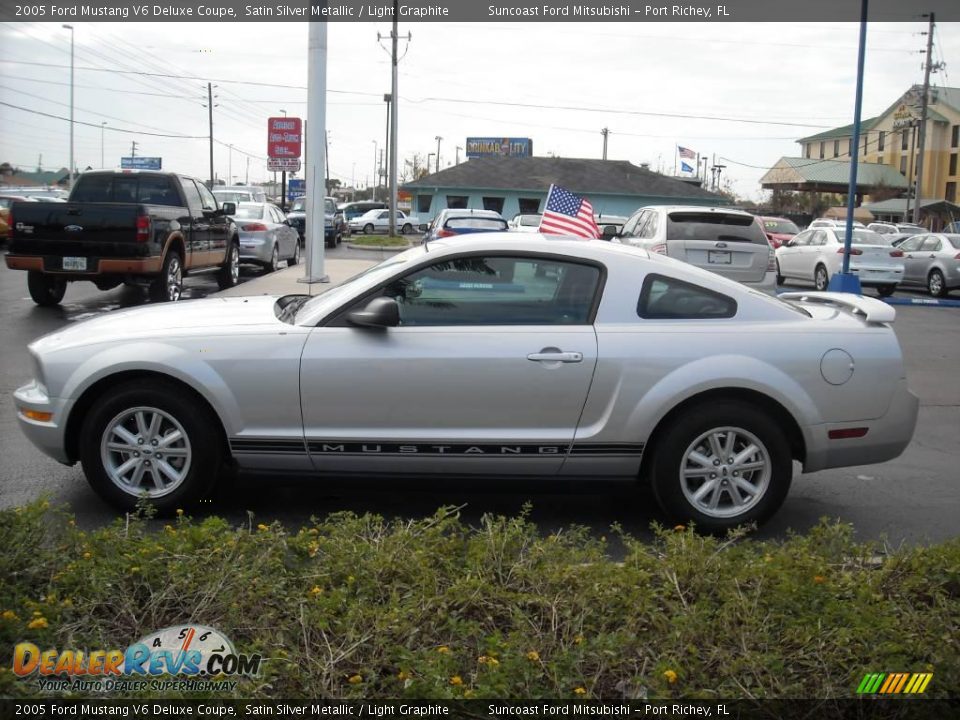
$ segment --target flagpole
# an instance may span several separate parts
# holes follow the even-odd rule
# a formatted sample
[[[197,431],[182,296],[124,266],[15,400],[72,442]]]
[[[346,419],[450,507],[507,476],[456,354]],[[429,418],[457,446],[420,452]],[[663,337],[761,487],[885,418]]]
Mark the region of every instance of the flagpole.
[[[551,183],[545,201],[543,209],[545,212],[551,195],[553,191],[554,185],[555,184]],[[541,222],[538,226],[538,232],[542,224],[543,217],[543,213],[541,213]]]

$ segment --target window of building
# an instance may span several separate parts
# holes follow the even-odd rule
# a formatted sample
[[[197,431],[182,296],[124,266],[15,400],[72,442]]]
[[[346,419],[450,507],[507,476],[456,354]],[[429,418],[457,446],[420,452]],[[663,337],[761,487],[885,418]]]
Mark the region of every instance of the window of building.
[[[948,175],[953,176],[957,175],[958,156],[957,152],[950,155],[949,166],[949,170]]]
[[[519,214],[536,214],[540,212],[540,206],[541,200],[538,198],[518,198]]]
[[[428,214],[430,211],[432,203],[432,195],[417,195],[417,212],[420,214]]]
[[[881,152],[884,150],[885,144],[885,139],[886,131],[879,131],[878,135],[877,148],[878,151]]]
[[[907,171],[907,156],[901,156],[900,161],[900,173],[906,177]]]
[[[833,149],[833,157],[838,157],[839,155],[839,140],[835,140],[834,142]]]
[[[864,132],[863,139],[862,151],[865,155],[868,150],[869,143],[868,140],[868,134]]]
[[[446,196],[447,208],[454,209],[466,209],[468,206],[468,196],[453,196],[449,195]]]
[[[811,156],[811,144],[806,142],[805,147],[805,158],[810,158]]]
[[[502,214],[505,198],[501,197],[482,197],[483,209],[487,210],[491,210]]]
[[[819,152],[819,158],[822,159],[825,157],[825,142],[821,141],[820,143]]]
[[[955,125],[952,127],[951,142],[951,147],[954,148],[960,146],[960,125]]]
[[[848,146],[847,153],[852,159],[853,153],[853,138],[851,137],[848,141]]]
[[[946,183],[945,200],[952,202],[956,202],[957,198],[956,187],[957,183],[952,181]]]
[[[657,274],[650,274],[644,280],[637,309],[638,316],[645,319],[684,319],[729,318],[736,314],[737,304],[732,298],[700,286]]]
[[[901,133],[901,150],[907,150],[909,147],[909,134],[905,128]]]

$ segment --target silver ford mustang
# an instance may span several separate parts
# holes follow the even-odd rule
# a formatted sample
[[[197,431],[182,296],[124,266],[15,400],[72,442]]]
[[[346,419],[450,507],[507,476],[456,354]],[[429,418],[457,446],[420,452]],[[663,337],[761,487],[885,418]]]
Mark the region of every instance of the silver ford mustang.
[[[908,390],[900,348],[892,328],[894,308],[872,298],[817,292],[790,293],[774,299],[704,270],[644,250],[602,242],[494,233],[431,242],[398,255],[319,296],[218,298],[114,312],[43,337],[31,345],[35,378],[14,394],[22,430],[44,452],[63,463],[79,462],[96,492],[123,509],[145,496],[164,512],[203,498],[225,463],[259,471],[337,474],[554,476],[595,478],[626,477],[648,481],[667,516],[713,531],[770,517],[785,500],[797,460],[805,471],[886,461],[900,455],[911,439],[918,411],[918,399]]]

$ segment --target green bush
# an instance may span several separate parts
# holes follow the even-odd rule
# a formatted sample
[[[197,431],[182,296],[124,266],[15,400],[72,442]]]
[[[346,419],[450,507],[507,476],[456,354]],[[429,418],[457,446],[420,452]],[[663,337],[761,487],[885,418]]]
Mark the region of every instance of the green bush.
[[[397,247],[401,248],[408,247],[412,244],[406,238],[394,236],[351,236],[348,242],[354,245],[375,248],[388,247],[392,248]]]
[[[485,517],[479,528],[466,527],[450,508],[428,519],[405,521],[340,513],[293,533],[278,524],[235,527],[216,517],[196,521],[182,515],[168,525],[133,516],[92,532],[78,529],[68,515],[41,502],[0,512],[0,696],[39,695],[36,683],[16,678],[11,671],[13,645],[26,640],[43,648],[122,648],[154,630],[191,621],[213,627],[231,638],[239,651],[268,657],[261,675],[239,682],[234,697],[437,698],[754,698],[851,697],[865,672],[935,672],[926,696],[945,697],[960,686],[960,541],[880,553],[875,546],[854,543],[850,526],[823,521],[808,534],[777,542],[752,541],[744,532],[722,539],[699,536],[689,529],[658,530],[652,544],[613,531],[624,548],[623,561],[611,560],[606,540],[577,527],[545,536],[526,518]]]

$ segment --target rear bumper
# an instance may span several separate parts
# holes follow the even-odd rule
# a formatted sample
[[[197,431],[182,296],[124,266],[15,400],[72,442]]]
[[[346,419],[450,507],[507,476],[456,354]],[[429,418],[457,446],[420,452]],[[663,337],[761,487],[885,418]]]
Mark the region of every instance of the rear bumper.
[[[807,436],[807,456],[804,463],[804,473],[830,468],[873,464],[887,461],[899,456],[909,444],[913,436],[919,410],[919,398],[908,389],[906,380],[902,379],[898,383],[887,411],[883,416],[871,420],[842,423],[828,423],[810,427]],[[860,438],[832,439],[828,437],[828,431],[855,427],[868,427],[867,434]]]
[[[766,272],[762,280],[755,282],[743,282],[744,285],[753,289],[769,294],[775,294],[777,285],[776,284],[776,273],[772,271],[770,272]]]
[[[8,268],[17,270],[38,271],[47,274],[54,274],[81,279],[91,276],[111,274],[152,274],[160,272],[162,265],[162,258],[158,257],[138,258],[134,259],[126,258],[107,258],[87,257],[88,269],[81,272],[62,269],[62,259],[58,256],[40,256],[14,255],[8,254],[5,259]]]
[[[258,263],[266,263],[270,261],[270,256],[272,252],[272,244],[261,238],[245,237],[241,235],[239,244],[241,261],[254,261]]]
[[[880,285],[899,284],[903,279],[903,267],[884,267],[856,266],[851,264],[850,270],[859,278],[861,285],[872,286]]]

